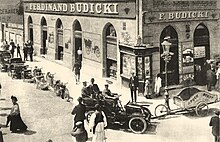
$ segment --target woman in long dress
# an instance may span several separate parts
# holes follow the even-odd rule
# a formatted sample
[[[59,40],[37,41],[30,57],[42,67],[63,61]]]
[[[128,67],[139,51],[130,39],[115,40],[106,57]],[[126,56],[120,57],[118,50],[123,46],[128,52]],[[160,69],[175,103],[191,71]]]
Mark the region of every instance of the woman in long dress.
[[[19,105],[18,105],[17,101],[18,101],[16,97],[15,96],[11,96],[11,98],[13,105],[11,109],[11,111],[7,118],[6,127],[7,127],[10,121],[10,131],[15,132],[21,131],[23,132],[27,130],[27,127],[21,118],[20,113]]]
[[[162,82],[161,84],[162,80],[160,76],[160,74],[157,74],[157,77],[155,79],[155,84],[154,91],[157,97],[158,96],[160,95],[160,89],[162,86]]]
[[[89,127],[93,134],[92,141],[93,142],[103,142],[105,139],[105,133],[104,129],[107,125],[107,120],[105,115],[103,111],[101,111],[100,105],[96,104],[95,107],[96,110],[95,111],[91,116],[90,118]]]

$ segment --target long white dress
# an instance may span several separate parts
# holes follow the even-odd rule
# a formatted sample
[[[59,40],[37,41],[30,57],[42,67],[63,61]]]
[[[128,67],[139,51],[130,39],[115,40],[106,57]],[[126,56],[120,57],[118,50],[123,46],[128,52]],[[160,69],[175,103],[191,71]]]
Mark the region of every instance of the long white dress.
[[[104,142],[105,138],[105,133],[104,129],[107,125],[107,120],[105,115],[103,111],[101,111],[101,112],[103,116],[103,121],[105,122],[99,122],[96,127],[95,129],[95,133],[93,133],[93,135],[92,142]],[[89,126],[90,130],[94,131],[93,130],[93,128],[95,124],[95,120],[97,111],[93,113],[90,118]]]
[[[155,84],[154,91],[157,95],[158,94],[160,93],[160,89],[162,85],[162,83],[161,85],[162,79],[160,77],[156,77],[155,80]]]

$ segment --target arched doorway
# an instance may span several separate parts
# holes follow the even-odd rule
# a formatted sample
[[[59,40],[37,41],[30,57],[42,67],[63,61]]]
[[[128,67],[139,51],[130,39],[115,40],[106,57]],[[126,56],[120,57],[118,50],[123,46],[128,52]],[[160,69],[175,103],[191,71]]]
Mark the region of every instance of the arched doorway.
[[[103,58],[104,72],[104,76],[107,77],[111,77],[116,79],[117,77],[117,34],[115,29],[113,25],[109,23],[104,27],[103,34],[103,38],[104,36],[103,43],[104,46],[103,51]]]
[[[31,16],[29,16],[28,19],[28,40],[31,40],[33,43],[33,22]]]
[[[73,51],[75,59],[75,62],[77,59],[80,60],[81,63],[82,59],[82,29],[80,24],[78,20],[75,20],[73,24],[73,39],[74,47]]]
[[[195,82],[200,85],[204,85],[204,80],[206,80],[206,78],[203,78],[204,74],[202,74],[206,72],[202,72],[204,68],[204,63],[205,65],[206,60],[210,59],[210,44],[209,33],[208,29],[205,25],[201,23],[196,28],[194,32],[194,74]]]
[[[47,54],[47,46],[46,48],[47,44],[46,46],[47,36],[47,23],[45,18],[43,17],[42,16],[41,23],[41,45],[40,54],[44,54],[43,55]]]
[[[57,45],[55,49],[55,60],[63,60],[64,49],[63,46],[63,25],[61,20],[59,19],[57,19],[56,26],[56,36],[57,42],[56,40]]]
[[[163,53],[163,48],[161,44],[164,40],[164,38],[168,36],[170,37],[169,42],[171,42],[170,52],[174,53],[174,54],[169,62],[167,66],[168,79],[167,80],[169,85],[179,84],[179,69],[178,48],[178,35],[175,29],[171,26],[167,26],[162,32],[160,38],[160,55]],[[163,86],[165,83],[165,64],[164,59],[160,56],[161,57],[160,60],[160,72],[162,76]]]

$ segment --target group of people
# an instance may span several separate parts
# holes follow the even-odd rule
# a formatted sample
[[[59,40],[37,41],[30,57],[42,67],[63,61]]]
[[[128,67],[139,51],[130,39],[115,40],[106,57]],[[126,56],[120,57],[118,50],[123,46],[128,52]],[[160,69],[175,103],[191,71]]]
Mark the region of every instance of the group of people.
[[[54,76],[55,74],[50,73],[52,72],[47,72],[45,76],[44,73],[43,74],[41,68],[38,68],[36,65],[35,68],[33,70],[33,76],[35,81],[37,85],[36,84],[36,88],[46,91],[47,90],[53,89],[57,96],[59,96],[63,99],[67,98],[67,102],[71,102],[69,101],[74,99],[70,96],[69,91],[66,87],[66,86],[67,85],[59,80],[54,80]]]
[[[21,53],[21,48],[19,44],[15,44],[15,42],[13,40],[12,38],[9,44],[8,43],[6,40],[3,41],[1,46],[1,50],[6,50],[10,52],[12,58],[14,58],[15,50],[17,53],[17,57],[22,58]],[[24,57],[24,61],[27,61],[28,59],[28,54],[31,62],[32,60],[33,62],[33,50],[34,52],[33,43],[29,40],[25,43],[24,44],[23,51]]]
[[[93,135],[92,140],[92,142],[103,142],[105,139],[105,129],[107,126],[107,121],[105,113],[102,110],[100,105],[96,103],[95,107],[95,111],[91,116],[89,122],[89,128]],[[75,106],[72,112],[72,115],[74,115],[74,124],[73,129],[71,133],[71,135],[75,137],[76,141],[77,142],[86,142],[88,139],[88,133],[85,128],[84,124],[86,109],[85,105],[82,103],[83,99],[84,98],[80,97],[78,99],[79,104]]]

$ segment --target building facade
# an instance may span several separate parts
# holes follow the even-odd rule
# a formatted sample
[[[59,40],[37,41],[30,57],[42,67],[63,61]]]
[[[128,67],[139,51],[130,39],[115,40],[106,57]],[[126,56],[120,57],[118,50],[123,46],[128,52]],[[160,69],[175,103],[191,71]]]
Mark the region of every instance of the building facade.
[[[16,0],[8,0],[10,1],[6,1],[0,5],[0,22],[1,26],[0,27],[1,31],[0,38],[1,42],[5,40],[8,42],[12,40],[16,43],[22,46],[23,44],[23,22],[22,7],[21,2]]]
[[[25,11],[24,16],[25,40],[32,40],[35,48],[38,52],[38,55],[43,55],[50,60],[60,63],[67,67],[72,68],[78,56],[76,51],[80,48],[82,48],[82,56],[83,54],[82,63],[84,69],[93,70],[91,73],[92,76],[99,76],[115,78],[116,80],[120,78],[120,60],[119,43],[135,44],[137,32],[136,14],[135,13],[136,5],[135,1],[130,1],[126,2],[122,1],[113,1],[109,2],[100,0],[98,1],[86,1],[67,3],[56,1],[26,1],[24,4]]]
[[[161,55],[163,53],[161,44],[165,37],[169,36],[172,44],[170,50],[174,54],[168,64],[168,84],[179,84],[189,79],[193,79],[196,83],[200,83],[199,82],[198,78],[200,78],[199,73],[203,67],[206,60],[210,59],[214,59],[219,56],[220,51],[219,42],[219,30],[220,28],[218,23],[219,21],[219,1],[215,0],[205,0],[201,1],[197,0],[171,0],[167,1],[153,0],[147,0],[143,2],[143,29],[140,31],[143,31],[143,42],[156,46],[160,49],[154,62],[157,72],[160,73],[165,74],[164,68],[165,64]]]
[[[195,79],[199,69],[203,67],[205,60],[216,58],[219,53],[219,11],[220,5],[217,0],[169,0],[165,1],[157,0],[99,0],[96,1],[90,0],[85,1],[81,0],[73,2],[65,2],[54,0],[26,0],[24,3],[24,25],[25,41],[29,39],[33,41],[35,49],[38,55],[42,55],[50,60],[71,68],[78,57],[77,51],[82,48],[82,57],[83,68],[87,70],[91,70],[91,76],[95,76],[110,77],[127,86],[131,72],[135,72],[139,79],[141,85],[147,76],[153,81],[155,77],[158,73],[162,74],[162,78],[164,78],[165,70],[165,64],[161,55],[163,52],[161,44],[165,37],[169,36],[172,44],[170,50],[174,54],[168,64],[168,85],[180,84],[189,79]]]

